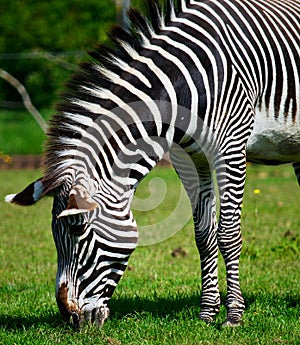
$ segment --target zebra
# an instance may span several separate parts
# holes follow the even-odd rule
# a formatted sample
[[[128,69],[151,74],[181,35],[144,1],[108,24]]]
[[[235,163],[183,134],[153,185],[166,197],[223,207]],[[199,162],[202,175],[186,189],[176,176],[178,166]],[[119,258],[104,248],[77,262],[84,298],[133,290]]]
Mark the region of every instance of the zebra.
[[[224,325],[235,326],[240,324],[245,307],[239,281],[239,261],[242,245],[240,221],[247,161],[272,165],[292,163],[300,185],[300,99],[299,64],[300,1],[296,0],[180,0],[176,3],[166,0],[162,7],[157,1],[147,0],[148,17],[133,9],[128,14],[130,25],[127,29],[113,28],[110,35],[114,48],[99,46],[91,53],[94,60],[81,66],[81,71],[73,77],[55,115],[51,120],[44,158],[44,175],[19,193],[7,196],[6,201],[21,205],[33,204],[46,195],[53,195],[52,228],[58,255],[56,294],[58,306],[64,318],[78,326],[89,322],[101,326],[109,314],[108,303],[128,263],[128,259],[138,243],[137,227],[130,206],[137,185],[168,151],[192,204],[196,244],[200,253],[202,284],[199,318],[207,323],[212,322],[220,309],[220,298],[217,267],[218,250],[224,258],[227,276],[226,318]],[[216,192],[213,185],[212,171],[216,173],[219,206],[218,213],[216,207]]]

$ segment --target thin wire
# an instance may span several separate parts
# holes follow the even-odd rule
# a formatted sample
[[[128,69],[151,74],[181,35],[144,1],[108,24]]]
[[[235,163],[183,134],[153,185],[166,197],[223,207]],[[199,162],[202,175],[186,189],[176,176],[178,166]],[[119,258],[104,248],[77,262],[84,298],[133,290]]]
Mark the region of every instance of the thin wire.
[[[38,59],[47,57],[49,55],[56,57],[64,57],[73,56],[81,57],[85,55],[87,53],[84,51],[72,51],[66,52],[68,51],[62,52],[50,52],[35,51],[31,52],[27,52],[7,53],[0,53],[0,60],[4,60],[25,59]]]

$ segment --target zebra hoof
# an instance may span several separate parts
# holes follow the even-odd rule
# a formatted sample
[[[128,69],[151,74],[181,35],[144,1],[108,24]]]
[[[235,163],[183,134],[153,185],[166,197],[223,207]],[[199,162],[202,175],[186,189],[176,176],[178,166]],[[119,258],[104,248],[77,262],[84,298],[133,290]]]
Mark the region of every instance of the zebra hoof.
[[[241,318],[240,320],[239,320],[227,318],[225,322],[222,325],[222,327],[234,327],[241,326],[242,324]]]
[[[214,320],[212,317],[208,317],[201,314],[203,313],[200,313],[198,317],[200,320],[208,324],[212,323]]]
[[[207,310],[201,310],[201,312],[199,314],[198,318],[208,324],[212,323],[214,320],[214,318],[217,313],[218,312],[214,312]]]
[[[244,309],[233,309],[228,311],[227,318],[225,322],[224,322],[222,326],[225,327],[236,327],[242,325],[242,317]]]

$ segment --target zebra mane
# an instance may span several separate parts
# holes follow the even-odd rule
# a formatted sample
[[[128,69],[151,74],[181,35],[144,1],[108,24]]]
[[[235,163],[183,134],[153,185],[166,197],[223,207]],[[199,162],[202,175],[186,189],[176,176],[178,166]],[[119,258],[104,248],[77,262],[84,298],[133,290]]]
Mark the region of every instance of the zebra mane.
[[[113,84],[109,77],[111,73],[118,74],[122,72],[122,66],[127,65],[132,61],[132,53],[136,54],[143,49],[143,43],[150,40],[154,33],[158,33],[162,28],[175,14],[181,10],[183,4],[187,5],[190,0],[177,0],[175,5],[174,0],[164,0],[163,6],[159,5],[158,0],[145,0],[145,6],[147,10],[146,16],[135,9],[131,8],[128,14],[129,22],[128,29],[124,29],[119,26],[114,26],[108,36],[110,39],[110,44],[105,46],[99,45],[89,54],[95,61],[81,64],[80,69],[70,80],[67,84],[67,90],[62,96],[62,101],[56,106],[57,112],[50,121],[43,161],[45,194],[53,190],[62,186],[66,181],[67,173],[73,162],[74,154],[78,145],[85,132],[88,128],[101,114],[83,108],[76,100],[93,104],[99,104],[99,98],[93,97],[90,93],[86,92],[85,87],[101,89],[104,93],[111,88]]]

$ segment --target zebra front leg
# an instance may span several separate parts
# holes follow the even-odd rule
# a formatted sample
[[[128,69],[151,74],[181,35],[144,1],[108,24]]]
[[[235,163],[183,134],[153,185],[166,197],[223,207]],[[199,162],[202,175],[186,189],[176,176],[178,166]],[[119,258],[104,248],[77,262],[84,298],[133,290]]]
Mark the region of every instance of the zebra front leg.
[[[200,254],[202,278],[201,310],[199,318],[207,322],[211,322],[220,309],[220,299],[218,283],[217,270],[218,251],[217,238],[216,201],[209,163],[203,157],[196,154],[190,156],[175,147],[170,152],[172,162],[185,188],[191,202],[193,213],[195,232],[195,237],[198,250]]]
[[[199,316],[200,319],[206,322],[211,322],[220,309],[220,298],[218,282],[218,256],[217,233],[216,206],[216,200],[210,172],[208,172],[206,176],[202,175],[199,175],[200,181],[200,192],[197,206],[194,211],[194,215],[195,235],[197,247],[200,255],[201,265],[202,279],[201,310]]]
[[[217,243],[216,232],[214,228],[207,228],[196,235],[196,241],[197,245],[200,255],[201,262],[202,282],[202,289],[200,306],[201,308],[199,316],[200,319],[206,322],[213,322],[215,315],[219,313],[220,307],[220,298],[218,282],[218,269],[217,265],[218,259],[218,248]]]
[[[225,170],[221,172],[217,172],[217,176],[220,195],[220,211],[219,224],[217,234],[217,238],[218,246],[225,262],[227,278],[227,296],[226,300],[227,318],[224,324],[226,326],[235,326],[240,323],[245,307],[244,300],[240,289],[239,278],[239,261],[242,245],[242,238],[240,228],[241,206],[243,196],[246,168],[245,155],[241,154],[236,160],[227,161]]]

